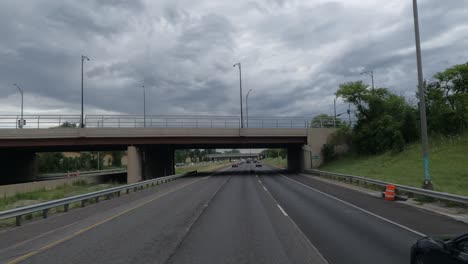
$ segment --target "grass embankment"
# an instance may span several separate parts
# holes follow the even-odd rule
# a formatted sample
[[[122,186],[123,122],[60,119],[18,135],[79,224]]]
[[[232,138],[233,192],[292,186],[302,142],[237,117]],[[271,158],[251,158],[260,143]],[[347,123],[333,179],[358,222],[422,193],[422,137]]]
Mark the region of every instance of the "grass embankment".
[[[75,183],[72,185],[63,185],[51,190],[45,190],[45,189],[24,193],[19,193],[13,196],[9,197],[0,198],[0,211],[12,209],[25,206],[72,196],[88,193],[118,186],[118,184],[90,184],[83,181]],[[8,219],[6,220],[0,221],[0,227],[14,225],[16,219]],[[41,215],[41,212],[36,212],[25,216],[25,219],[29,219]],[[63,208],[55,208],[51,209],[50,213],[63,210]],[[80,204],[71,204],[70,209],[77,206]]]
[[[423,177],[422,150],[421,144],[411,144],[405,151],[396,154],[390,153],[385,153],[380,155],[365,157],[351,156],[345,157],[327,164],[321,167],[322,170],[368,177],[394,183],[418,187],[422,187]],[[450,193],[464,195],[468,195],[468,132],[463,135],[451,137],[432,137],[430,140],[430,171],[435,190]]]
[[[287,159],[277,158],[266,158],[260,161],[263,162],[263,163],[274,167],[281,168],[287,168]]]
[[[179,167],[176,168],[176,174],[180,174],[192,171],[204,172],[213,171],[221,168],[226,165],[232,163],[228,161],[221,161],[223,162],[207,163],[199,163],[201,164],[196,163],[193,165],[187,165]]]

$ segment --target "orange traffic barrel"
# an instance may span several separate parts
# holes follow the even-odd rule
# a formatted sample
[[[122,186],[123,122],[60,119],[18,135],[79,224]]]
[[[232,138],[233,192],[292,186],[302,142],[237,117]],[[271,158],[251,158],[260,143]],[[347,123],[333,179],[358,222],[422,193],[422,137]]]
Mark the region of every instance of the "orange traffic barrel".
[[[384,196],[385,200],[390,201],[395,201],[395,185],[391,184],[388,184],[386,187],[385,194]]]

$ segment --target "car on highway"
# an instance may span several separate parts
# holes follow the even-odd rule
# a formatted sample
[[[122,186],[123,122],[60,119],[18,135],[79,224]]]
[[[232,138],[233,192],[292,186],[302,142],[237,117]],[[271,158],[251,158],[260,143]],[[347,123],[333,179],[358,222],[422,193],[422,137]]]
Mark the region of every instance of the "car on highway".
[[[237,168],[238,166],[237,162],[236,164],[235,162],[233,165],[232,163],[232,168]]]
[[[440,238],[426,237],[419,240],[411,247],[411,264],[463,264],[468,263],[468,233],[454,238]]]
[[[260,163],[256,163],[255,167],[262,167],[262,164]]]

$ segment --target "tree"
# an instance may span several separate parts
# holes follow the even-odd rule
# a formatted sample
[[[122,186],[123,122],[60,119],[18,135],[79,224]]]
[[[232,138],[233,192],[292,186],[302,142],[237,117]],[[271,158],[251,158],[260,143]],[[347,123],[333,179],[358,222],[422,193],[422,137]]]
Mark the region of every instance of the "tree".
[[[68,122],[69,121],[67,121],[63,123],[58,127],[67,128],[76,128],[77,126],[77,124]]]
[[[342,84],[336,95],[342,97],[345,101],[354,105],[357,110],[356,115],[358,119],[357,124],[354,126],[352,139],[355,148],[359,153],[366,154],[374,154],[383,152],[389,150],[399,151],[403,150],[405,144],[414,141],[417,137],[417,123],[414,109],[405,101],[404,97],[395,95],[385,88],[381,88],[371,89],[361,81]]]
[[[321,115],[314,116],[311,122],[310,128],[311,127],[316,127],[327,128],[340,127],[344,125],[343,121],[341,119],[337,118],[336,119],[334,118],[336,117],[325,114],[319,114]]]
[[[460,65],[456,65],[434,75],[435,80],[427,84],[425,94],[427,105],[428,127],[430,131],[445,134],[452,134],[460,132],[468,127],[468,64],[462,64]]]

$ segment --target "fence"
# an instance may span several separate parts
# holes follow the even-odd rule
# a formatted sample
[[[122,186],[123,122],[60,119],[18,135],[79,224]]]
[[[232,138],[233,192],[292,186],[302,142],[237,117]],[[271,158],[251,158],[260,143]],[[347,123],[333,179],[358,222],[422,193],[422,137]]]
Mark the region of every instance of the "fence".
[[[239,116],[195,116],[161,115],[87,115],[85,118],[85,126],[88,128],[189,128],[239,128],[242,124]],[[296,117],[249,117],[249,119],[244,119],[244,128],[333,128],[350,125],[349,123],[337,118],[318,118]],[[26,122],[23,129],[39,129],[64,127],[71,128],[79,128],[81,119],[80,115],[24,115],[23,118]],[[18,115],[4,115],[0,117],[0,128],[8,128],[13,129],[18,128],[18,122],[22,117]],[[354,119],[351,124],[355,123]]]

